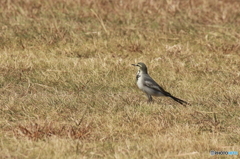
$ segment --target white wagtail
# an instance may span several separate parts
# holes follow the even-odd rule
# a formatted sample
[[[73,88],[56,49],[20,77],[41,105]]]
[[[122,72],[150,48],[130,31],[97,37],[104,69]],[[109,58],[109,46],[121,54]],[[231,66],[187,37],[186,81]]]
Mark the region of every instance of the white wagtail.
[[[131,65],[139,67],[139,69],[136,76],[136,82],[138,87],[146,94],[148,98],[148,102],[151,102],[153,100],[152,97],[153,96],[165,96],[170,97],[177,102],[185,106],[186,105],[190,105],[189,103],[171,95],[169,92],[167,92],[154,81],[148,74],[147,68],[145,64],[140,62],[141,63]]]

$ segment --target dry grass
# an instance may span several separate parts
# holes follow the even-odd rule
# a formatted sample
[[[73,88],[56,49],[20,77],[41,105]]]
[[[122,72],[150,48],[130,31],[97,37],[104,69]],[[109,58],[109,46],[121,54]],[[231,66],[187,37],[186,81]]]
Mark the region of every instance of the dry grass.
[[[14,1],[2,0],[0,4],[0,90],[1,94],[0,105],[0,153],[1,158],[171,158],[210,158],[209,150],[230,151],[240,151],[240,133],[240,40],[240,3],[233,0],[198,0],[180,1],[164,0],[160,1],[136,0],[129,1],[125,0],[114,1],[102,0],[96,2],[92,0],[64,0],[40,1],[30,0],[24,1],[18,0]],[[136,70],[129,64],[143,62],[148,64],[150,75],[168,91],[174,95],[193,104],[185,108],[168,98],[155,98],[155,103],[150,105],[146,103],[146,98],[143,93],[138,90],[135,84],[135,76]],[[227,158],[232,156],[222,156]]]

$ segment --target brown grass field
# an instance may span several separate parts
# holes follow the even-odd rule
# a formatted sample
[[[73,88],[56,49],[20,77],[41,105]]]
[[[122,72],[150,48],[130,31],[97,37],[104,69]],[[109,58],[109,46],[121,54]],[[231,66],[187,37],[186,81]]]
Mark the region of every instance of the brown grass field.
[[[104,0],[0,0],[0,107],[0,158],[26,159],[51,159],[106,158],[113,159],[166,158],[203,159],[212,158],[239,158],[240,154],[234,155],[211,156],[209,151],[240,151],[240,1],[233,0]],[[135,81],[136,69],[131,64],[143,61],[148,67],[150,75],[164,88],[173,95],[189,102],[191,106],[184,107],[169,98],[154,98],[154,104],[148,104],[146,96],[137,87]]]

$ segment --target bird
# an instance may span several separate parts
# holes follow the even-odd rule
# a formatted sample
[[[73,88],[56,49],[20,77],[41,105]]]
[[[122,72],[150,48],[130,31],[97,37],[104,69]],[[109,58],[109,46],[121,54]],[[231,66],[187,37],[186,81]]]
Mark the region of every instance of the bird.
[[[136,81],[138,88],[144,92],[147,96],[148,98],[148,102],[152,102],[153,100],[152,96],[164,96],[172,98],[175,101],[186,107],[186,105],[190,105],[189,103],[172,95],[168,92],[166,91],[161,87],[149,76],[147,67],[144,63],[140,62],[136,64],[131,64],[134,66],[139,67],[136,77]]]

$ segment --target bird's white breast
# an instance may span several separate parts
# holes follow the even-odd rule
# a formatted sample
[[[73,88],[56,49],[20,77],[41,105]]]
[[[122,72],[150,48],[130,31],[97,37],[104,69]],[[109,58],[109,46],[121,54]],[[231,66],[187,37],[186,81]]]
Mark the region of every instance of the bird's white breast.
[[[143,84],[143,79],[140,69],[137,74],[137,83],[136,81],[138,88],[139,86],[139,89],[143,90],[144,85]]]

